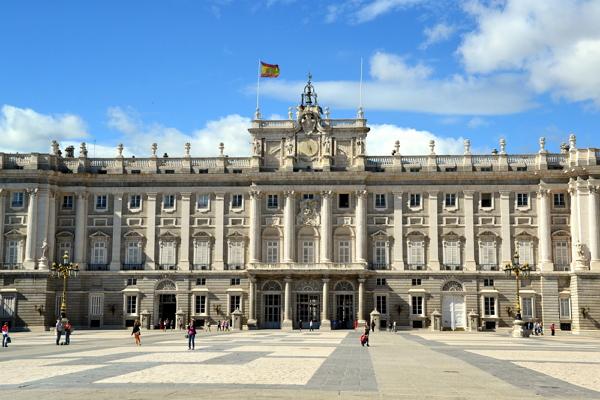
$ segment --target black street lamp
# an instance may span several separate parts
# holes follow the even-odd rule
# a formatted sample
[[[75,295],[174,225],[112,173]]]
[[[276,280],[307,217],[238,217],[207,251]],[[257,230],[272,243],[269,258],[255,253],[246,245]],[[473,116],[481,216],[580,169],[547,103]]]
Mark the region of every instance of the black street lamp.
[[[63,280],[63,290],[62,294],[60,310],[60,314],[62,319],[66,318],[67,308],[67,295],[66,297],[68,279],[72,277],[76,277],[79,272],[79,265],[69,262],[69,256],[67,252],[63,256],[63,263],[58,263],[54,262],[51,267],[51,273],[52,277],[60,279],[61,277]]]
[[[516,298],[515,302],[516,312],[515,320],[522,320],[521,312],[520,299],[520,283],[521,279],[527,279],[530,275],[531,269],[528,263],[520,265],[518,251],[514,252],[512,263],[505,265],[504,271],[507,277],[511,277],[514,273],[516,280]]]

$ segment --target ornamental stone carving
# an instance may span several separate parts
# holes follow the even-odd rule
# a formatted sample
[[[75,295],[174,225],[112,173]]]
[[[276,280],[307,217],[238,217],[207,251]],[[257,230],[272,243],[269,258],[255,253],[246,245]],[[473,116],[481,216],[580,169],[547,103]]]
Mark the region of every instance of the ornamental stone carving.
[[[309,199],[300,201],[300,212],[297,219],[299,225],[319,226],[320,222],[318,211],[318,207],[317,202],[313,199]]]

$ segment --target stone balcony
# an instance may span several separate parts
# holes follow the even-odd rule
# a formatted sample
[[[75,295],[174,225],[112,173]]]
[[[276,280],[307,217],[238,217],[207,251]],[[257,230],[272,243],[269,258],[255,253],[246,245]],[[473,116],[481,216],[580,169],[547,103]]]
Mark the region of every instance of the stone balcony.
[[[247,270],[252,271],[279,271],[283,270],[312,271],[326,270],[331,271],[364,271],[368,267],[363,263],[301,263],[292,262],[294,263],[252,263],[247,265]]]

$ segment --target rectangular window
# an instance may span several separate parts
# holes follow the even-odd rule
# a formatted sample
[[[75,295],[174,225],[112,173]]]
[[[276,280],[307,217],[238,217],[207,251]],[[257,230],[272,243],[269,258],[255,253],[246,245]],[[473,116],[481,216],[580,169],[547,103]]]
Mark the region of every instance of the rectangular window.
[[[270,209],[277,209],[278,207],[278,195],[276,194],[271,194],[267,195],[267,208]]]
[[[208,210],[210,205],[210,198],[209,194],[199,194],[198,196],[197,194],[197,199],[196,206],[198,210]]]
[[[69,241],[60,241],[58,245],[58,258],[62,260],[65,254],[69,257],[66,260],[67,263],[71,261],[72,247],[72,243]]]
[[[338,194],[338,207],[341,208],[349,208],[350,206],[350,195],[347,193],[342,193]]]
[[[494,297],[484,297],[484,316],[495,316],[496,314],[496,306],[495,302],[496,298]]]
[[[457,241],[449,241],[444,243],[444,264],[453,266],[460,265],[460,243]]]
[[[228,263],[235,266],[239,265],[240,266],[244,264],[244,243],[241,241],[233,241],[229,242],[229,246]]]
[[[302,244],[302,262],[305,263],[313,263],[315,258],[314,246],[314,242],[312,241],[303,241]]]
[[[126,285],[129,286],[133,286],[137,285],[137,278],[127,278],[127,280]]]
[[[134,264],[138,265],[142,263],[142,254],[141,241],[131,241],[127,243],[127,250],[125,256],[125,264]]]
[[[235,209],[239,209],[243,207],[243,195],[241,194],[233,194],[231,198],[231,208]]]
[[[535,264],[533,256],[533,246],[531,241],[527,240],[522,240],[517,242],[517,246],[519,258],[521,265],[527,264],[531,265]]]
[[[533,318],[533,298],[529,297],[525,297],[521,299],[521,301],[522,317],[530,319]]]
[[[206,284],[206,278],[197,278],[196,281],[196,285],[199,286],[205,286]]]
[[[492,193],[481,193],[480,198],[481,205],[480,203],[481,208],[492,208],[493,206],[493,200]]]
[[[89,302],[89,310],[90,316],[102,316],[103,314],[103,296],[100,294],[90,294]]]
[[[347,263],[351,262],[351,254],[350,241],[342,240],[338,242],[338,262],[341,263]]]
[[[562,266],[562,267],[570,265],[570,253],[569,244],[567,240],[558,240],[554,242],[554,264],[557,266]]]
[[[172,266],[176,264],[176,242],[172,241],[162,241],[160,244],[160,251],[159,264],[166,266]]]
[[[15,315],[16,298],[16,294],[0,294],[0,318],[11,318]]]
[[[231,295],[230,298],[229,308],[229,312],[230,314],[234,312],[236,309],[240,309],[241,312],[241,296],[239,295]]]
[[[375,194],[375,208],[381,209],[385,209],[387,207],[386,202],[386,195],[384,194]]]
[[[565,194],[563,193],[554,193],[553,196],[553,204],[554,208],[565,208],[566,206],[565,198]]]
[[[411,282],[411,285],[414,286],[421,286],[422,282],[421,278],[413,278]]]
[[[562,319],[571,319],[571,302],[569,297],[564,297],[566,298],[560,298],[559,301],[559,317]]]
[[[374,263],[378,265],[387,265],[387,249],[386,242],[384,241],[375,241],[374,244]]]
[[[72,195],[64,195],[62,198],[62,203],[61,208],[64,210],[71,210],[73,209],[74,201],[74,196]]]
[[[456,206],[456,194],[452,193],[446,193],[445,196],[445,207],[450,208],[455,208]]]
[[[230,281],[230,285],[233,286],[239,286],[241,282],[240,278],[231,278]]]
[[[200,240],[195,242],[194,253],[194,258],[193,263],[194,265],[207,266],[210,264],[210,242],[206,240]]]
[[[197,315],[206,314],[206,296],[204,295],[196,295],[195,298],[195,314]]]
[[[98,210],[106,210],[107,208],[107,195],[97,195],[95,198],[95,209]]]
[[[408,257],[408,261],[409,265],[425,265],[424,254],[424,241],[408,241],[408,248],[409,252]]]
[[[484,278],[483,282],[483,286],[486,287],[493,287],[494,285],[494,279],[490,278]]]
[[[94,241],[92,249],[92,255],[91,264],[103,265],[107,263],[106,241]]]
[[[377,295],[376,298],[376,309],[382,314],[386,315],[387,313],[387,296],[383,295]]]
[[[268,240],[266,243],[266,251],[267,249],[266,262],[269,263],[278,263],[279,261],[279,242],[274,240]]]
[[[140,209],[141,207],[141,195],[137,194],[135,195],[130,195],[129,198],[129,209]]]
[[[11,207],[14,208],[23,208],[24,206],[24,192],[13,192],[11,198]]]
[[[167,209],[170,210],[175,208],[175,195],[173,194],[166,194],[168,195],[163,195],[163,209]]]
[[[412,296],[411,299],[411,311],[412,315],[423,315],[423,297],[421,296]]]
[[[386,286],[386,278],[376,278],[376,286]]]
[[[421,194],[410,194],[410,203],[409,203],[411,208],[417,208],[421,206]]]
[[[20,241],[14,240],[9,240],[7,243],[7,250],[5,256],[5,262],[10,265],[20,264],[22,260],[21,249],[21,245]]]
[[[480,265],[491,265],[493,266],[497,265],[496,256],[496,249],[495,242],[491,241],[481,241],[480,244]]]
[[[528,207],[529,205],[529,194],[527,193],[517,193],[517,207]]]
[[[314,198],[314,194],[312,193],[304,193],[303,195],[303,199],[306,200],[313,200]]]
[[[137,314],[137,297],[136,295],[132,295],[130,296],[126,296],[126,313],[130,315],[134,315]]]

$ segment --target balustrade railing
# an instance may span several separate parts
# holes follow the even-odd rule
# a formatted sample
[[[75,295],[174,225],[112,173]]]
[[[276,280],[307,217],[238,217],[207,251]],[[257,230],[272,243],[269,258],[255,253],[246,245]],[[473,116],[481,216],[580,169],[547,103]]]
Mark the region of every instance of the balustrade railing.
[[[122,263],[121,268],[121,270],[144,270],[144,263]]]
[[[477,270],[482,271],[499,271],[499,265],[497,264],[478,264],[477,266]]]
[[[442,264],[440,268],[441,270],[450,271],[459,271],[463,270],[463,266],[459,264]]]
[[[23,264],[21,263],[0,263],[0,270],[18,270],[23,269]]]
[[[390,269],[390,264],[386,262],[382,263],[374,262],[369,264],[370,269],[375,270],[385,270]]]
[[[426,270],[426,266],[423,264],[418,264],[408,263],[410,264],[405,264],[404,270],[415,271]]]
[[[554,267],[554,271],[562,271],[560,272],[570,271],[570,265],[559,265],[555,264]]]
[[[157,267],[158,270],[173,271],[178,269],[177,265],[175,264],[158,264]]]
[[[331,270],[365,270],[366,265],[362,263],[298,263],[254,263],[248,264],[248,269],[251,270],[320,270],[324,269]]]
[[[86,269],[89,271],[109,271],[109,264],[103,264],[105,263],[100,264],[96,263],[89,263]]]
[[[211,270],[210,265],[206,264],[192,264],[191,269],[194,270]]]

